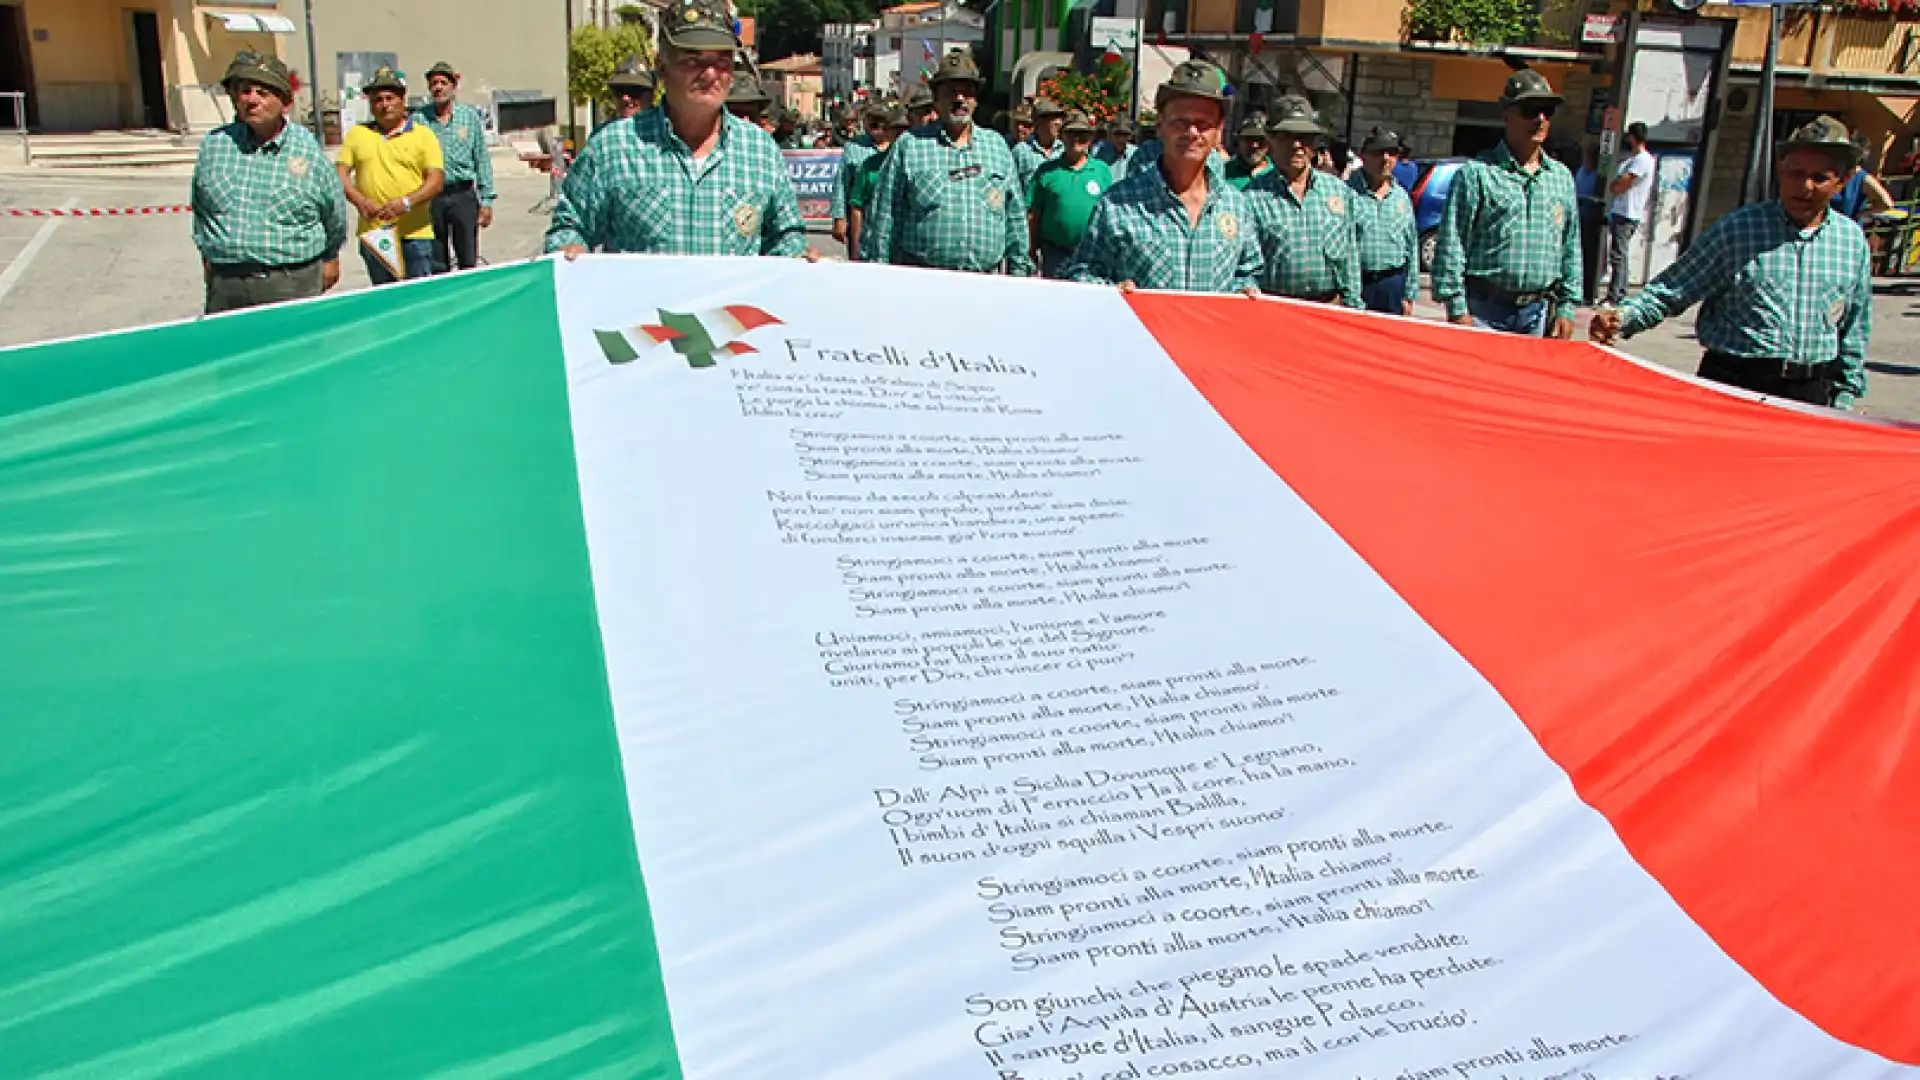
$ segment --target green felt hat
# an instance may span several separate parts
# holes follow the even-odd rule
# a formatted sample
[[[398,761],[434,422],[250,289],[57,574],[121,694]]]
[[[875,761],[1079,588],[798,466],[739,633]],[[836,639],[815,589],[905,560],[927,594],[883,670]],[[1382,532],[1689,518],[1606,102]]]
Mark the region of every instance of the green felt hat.
[[[726,0],[680,0],[670,4],[660,15],[661,37],[674,48],[686,51],[737,51],[742,44],[734,31],[734,19]]]
[[[942,57],[936,70],[927,81],[928,86],[935,86],[949,82],[971,82],[977,86],[983,82],[979,69],[970,52],[965,50],[954,50],[947,53]],[[931,93],[927,102],[931,104]]]
[[[267,87],[285,100],[291,100],[293,93],[290,72],[286,65],[276,57],[258,55],[250,51],[244,51],[235,55],[222,79],[222,85],[231,93],[235,82],[248,82]]]
[[[1318,116],[1311,103],[1304,97],[1297,95],[1287,95],[1275,102],[1274,110],[1268,121],[1268,132],[1301,136],[1316,136],[1323,133]]]
[[[403,73],[385,65],[375,71],[369,80],[361,86],[362,92],[368,94],[381,90],[387,90],[405,94],[407,89]]]
[[[1846,125],[1835,117],[1823,115],[1796,129],[1782,145],[1782,153],[1798,150],[1815,150],[1831,154],[1846,162],[1849,169],[1858,164],[1862,154],[1861,148],[1853,141]]]
[[[654,90],[656,86],[655,74],[642,63],[638,55],[629,55],[608,79],[609,87],[616,90],[625,89],[644,91]]]
[[[1187,60],[1176,66],[1168,80],[1157,89],[1155,97],[1156,110],[1163,109],[1167,101],[1177,97],[1192,97],[1224,103],[1232,93],[1222,68],[1205,61]]]
[[[1403,152],[1403,142],[1398,133],[1383,127],[1374,127],[1369,131],[1360,148],[1362,152],[1386,151],[1398,154]]]
[[[1499,101],[1503,108],[1527,102],[1551,103],[1557,106],[1564,100],[1563,96],[1554,91],[1547,78],[1536,70],[1526,69],[1515,73],[1507,80]]]

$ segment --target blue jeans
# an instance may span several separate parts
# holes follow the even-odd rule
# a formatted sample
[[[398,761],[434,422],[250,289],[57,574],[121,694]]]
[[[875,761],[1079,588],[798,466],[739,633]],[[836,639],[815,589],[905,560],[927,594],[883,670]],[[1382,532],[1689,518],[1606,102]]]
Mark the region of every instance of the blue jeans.
[[[1399,316],[1403,314],[1403,305],[1407,297],[1408,274],[1402,271],[1363,285],[1363,303],[1366,310]]]
[[[405,239],[400,242],[406,279],[429,278],[433,273],[434,240],[430,239]],[[360,252],[372,284],[377,286],[394,283],[396,279],[381,260],[363,247]]]
[[[1523,336],[1544,337],[1548,329],[1550,309],[1549,301],[1544,298],[1519,307],[1497,299],[1468,295],[1467,300],[1469,312],[1473,318],[1475,326]]]

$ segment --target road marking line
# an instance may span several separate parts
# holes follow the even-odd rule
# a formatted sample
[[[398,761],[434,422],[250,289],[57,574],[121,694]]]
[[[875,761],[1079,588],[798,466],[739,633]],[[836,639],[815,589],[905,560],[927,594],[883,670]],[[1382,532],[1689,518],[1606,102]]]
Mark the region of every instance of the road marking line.
[[[45,246],[63,221],[63,217],[51,217],[46,220],[31,238],[18,256],[0,274],[0,300],[4,300],[23,275],[32,261]],[[67,199],[62,209],[70,209],[78,205],[79,197]]]

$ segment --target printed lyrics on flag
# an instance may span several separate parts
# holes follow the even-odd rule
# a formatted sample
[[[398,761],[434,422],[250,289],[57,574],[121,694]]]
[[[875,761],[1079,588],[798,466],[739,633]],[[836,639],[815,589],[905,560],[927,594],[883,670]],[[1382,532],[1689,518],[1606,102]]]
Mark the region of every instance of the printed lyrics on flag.
[[[1481,1024],[1507,958],[1500,945],[1453,925],[1468,891],[1500,888],[1473,860],[1445,861],[1455,824],[1442,818],[1358,816],[1336,828],[1299,829],[1295,800],[1324,796],[1329,776],[1364,785],[1371,761],[1330,709],[1346,691],[1313,651],[1223,655],[1204,665],[1142,670],[1148,642],[1182,633],[1198,608],[1179,598],[1234,589],[1240,568],[1213,536],[1136,526],[1133,474],[1145,461],[1126,430],[1067,430],[1052,422],[1035,361],[891,346],[829,348],[792,334],[726,366],[741,424],[782,424],[793,459],[766,471],[800,479],[754,493],[780,546],[808,549],[816,573],[834,580],[845,607],[807,642],[822,682],[895,733],[898,779],[858,795],[896,874],[925,875],[977,906],[978,947],[1001,957],[999,977],[951,989],[984,1079],[1030,1080],[1236,1073]],[[1517,1038],[1494,1027],[1476,1053],[1424,1060],[1401,1053],[1402,1071],[1358,1073],[1372,1080],[1577,1077],[1565,1063],[1632,1041],[1635,1033],[1600,1026]],[[1377,948],[1327,946],[1316,930],[1363,924],[1387,928]],[[954,430],[891,421],[924,416],[1008,418],[1019,426]],[[1027,869],[1065,851],[1088,869],[1069,873]]]

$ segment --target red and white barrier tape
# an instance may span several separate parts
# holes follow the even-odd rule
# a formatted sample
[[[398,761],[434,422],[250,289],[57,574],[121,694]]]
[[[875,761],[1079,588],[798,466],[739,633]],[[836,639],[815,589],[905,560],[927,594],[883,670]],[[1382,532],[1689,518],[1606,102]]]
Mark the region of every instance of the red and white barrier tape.
[[[160,206],[92,208],[5,208],[4,213],[11,217],[95,217],[118,216],[143,216],[192,212],[190,205],[166,205]]]

